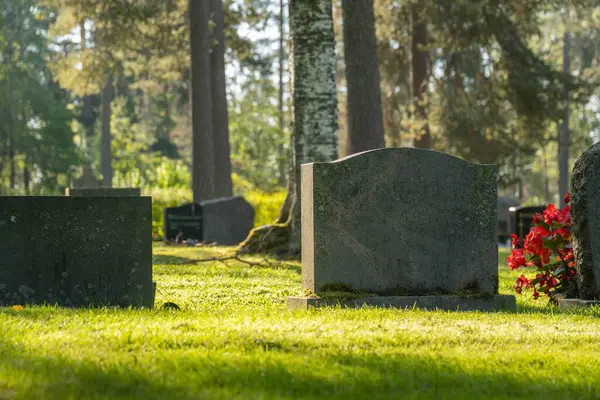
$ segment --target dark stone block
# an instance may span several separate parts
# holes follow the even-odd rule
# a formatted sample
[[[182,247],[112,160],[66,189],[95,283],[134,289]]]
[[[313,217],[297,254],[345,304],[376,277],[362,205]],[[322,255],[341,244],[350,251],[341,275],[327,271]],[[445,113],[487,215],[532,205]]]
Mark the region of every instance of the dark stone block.
[[[520,238],[524,238],[529,232],[533,224],[533,219],[536,214],[542,214],[546,207],[546,206],[541,205],[539,206],[513,207],[510,208],[511,218],[511,234],[517,234]]]
[[[571,185],[571,206],[573,249],[577,272],[576,279],[579,291],[579,297],[584,300],[593,300],[600,297],[598,281],[600,277],[600,143],[597,143],[584,152],[576,162],[573,171]]]
[[[255,213],[253,208],[242,196],[235,197],[221,198],[201,202],[203,213],[203,241],[207,243],[216,243],[224,245],[235,245],[244,241],[254,226],[254,219]]]
[[[101,188],[67,188],[65,192],[65,196],[76,197],[138,197],[142,194],[140,188],[113,188],[103,187]]]
[[[118,306],[153,307],[154,293],[152,277],[151,210],[151,197],[0,197],[0,305],[29,304],[57,304],[63,306]]]
[[[203,210],[201,205],[196,203],[190,203],[177,207],[169,208],[165,208],[164,215],[163,236],[165,241],[174,241],[178,236],[183,240],[191,239],[199,241],[203,241]]]

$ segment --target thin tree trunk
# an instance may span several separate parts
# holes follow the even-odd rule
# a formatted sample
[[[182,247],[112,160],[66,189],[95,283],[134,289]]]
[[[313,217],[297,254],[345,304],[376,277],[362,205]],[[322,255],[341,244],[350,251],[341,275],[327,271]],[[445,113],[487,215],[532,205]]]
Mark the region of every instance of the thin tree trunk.
[[[93,134],[93,125],[94,119],[92,105],[92,99],[91,95],[87,94],[83,96],[83,100],[82,115],[81,119],[85,129],[86,135],[85,134],[86,150],[89,156],[90,149],[89,146],[90,146],[89,142]],[[85,61],[85,54],[87,48],[87,41],[86,36],[85,21],[80,22],[80,36],[81,54]],[[84,60],[84,62],[83,68],[87,67]]]
[[[278,103],[279,125],[280,134],[283,138],[285,134],[284,94],[285,92],[284,81],[285,41],[284,12],[284,0],[280,0],[279,3],[280,8],[279,13],[279,78]],[[286,174],[286,163],[287,159],[285,156],[284,144],[280,144],[278,149],[279,155],[279,183],[282,185],[285,180]]]
[[[23,170],[23,181],[24,191],[26,195],[30,195],[30,172],[28,164],[27,164],[29,160],[25,159],[25,164]]]
[[[347,143],[348,155],[367,150],[384,147],[385,143],[381,102],[380,78],[373,0],[342,0],[345,66],[348,92],[347,101],[348,138]]]
[[[567,86],[565,84],[565,90],[564,94],[565,106],[563,120],[559,128],[559,147],[558,151],[559,163],[559,198],[561,207],[564,207],[564,195],[568,192],[569,188],[569,138],[570,134],[569,129],[569,119],[570,115],[569,106],[569,95]],[[566,75],[570,74],[570,59],[569,55],[570,45],[570,33],[565,31],[563,39],[563,73]]]
[[[337,158],[337,134],[338,128],[337,117],[335,37],[334,36],[331,0],[316,0],[308,2],[304,0],[290,0],[290,22],[294,68],[293,68],[294,132],[294,166],[296,198],[291,227],[291,250],[300,249],[300,233],[301,165],[308,162],[331,161]]]
[[[420,14],[416,3],[413,3],[412,7],[412,71],[413,97],[415,117],[420,123],[421,128],[416,134],[414,141],[414,147],[430,149],[432,146],[432,140],[430,130],[429,131],[427,105],[429,72],[428,69],[428,55],[426,47],[428,44],[428,34],[427,27]]]
[[[192,175],[193,197],[195,202],[215,198],[214,149],[213,138],[212,105],[210,59],[211,40],[209,28],[210,12],[210,3],[206,1],[189,0],[189,22],[191,65],[192,128]]]
[[[215,156],[214,157],[215,164],[214,169],[215,179],[214,184],[216,197],[227,197],[232,196],[233,191],[232,186],[230,152],[227,100],[226,91],[225,60],[224,59],[225,49],[224,20],[223,5],[221,0],[211,0],[211,12],[214,24],[213,33],[214,43],[210,58],[210,64],[213,115],[212,119],[213,123],[213,136]]]
[[[111,146],[112,142],[111,137],[111,130],[110,126],[112,110],[111,109],[111,104],[114,94],[114,89],[112,79],[112,77],[109,77],[102,92],[102,124],[101,153],[102,183],[103,187],[112,187],[113,176],[112,161],[112,155]]]

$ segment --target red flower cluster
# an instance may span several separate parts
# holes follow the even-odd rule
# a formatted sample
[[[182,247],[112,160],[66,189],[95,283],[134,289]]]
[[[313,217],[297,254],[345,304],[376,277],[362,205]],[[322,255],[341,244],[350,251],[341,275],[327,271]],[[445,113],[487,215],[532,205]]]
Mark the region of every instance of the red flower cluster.
[[[558,211],[551,203],[542,214],[537,214],[533,220],[533,226],[522,242],[516,234],[511,235],[513,251],[507,259],[510,270],[515,270],[522,267],[534,267],[539,271],[534,278],[530,279],[522,275],[517,278],[514,288],[517,294],[521,294],[523,289],[533,289],[533,297],[537,299],[541,291],[550,297],[554,291],[561,289],[576,273],[574,266],[570,229],[571,223],[570,207],[568,205]],[[571,194],[567,193],[564,202],[569,203]],[[552,255],[556,256],[552,261]]]

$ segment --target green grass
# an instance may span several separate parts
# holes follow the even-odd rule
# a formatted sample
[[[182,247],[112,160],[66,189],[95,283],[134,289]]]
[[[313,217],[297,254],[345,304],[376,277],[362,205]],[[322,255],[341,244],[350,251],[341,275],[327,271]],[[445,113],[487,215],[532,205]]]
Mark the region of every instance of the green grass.
[[[280,263],[272,267],[252,267],[238,262],[176,265],[184,261],[230,253],[229,248],[169,248],[155,247],[155,278],[158,283],[157,310],[130,310],[108,309],[85,310],[33,307],[18,311],[0,308],[0,399],[82,399],[152,399],[319,398],[323,399],[524,398],[584,399],[599,398],[600,309],[563,313],[527,296],[518,296],[519,314],[435,312],[372,309],[349,310],[336,308],[292,313],[285,310],[285,297],[300,292],[300,271],[298,263]],[[505,253],[500,254],[501,293],[510,293],[515,274],[504,266]],[[160,310],[161,303],[176,302],[183,310]]]

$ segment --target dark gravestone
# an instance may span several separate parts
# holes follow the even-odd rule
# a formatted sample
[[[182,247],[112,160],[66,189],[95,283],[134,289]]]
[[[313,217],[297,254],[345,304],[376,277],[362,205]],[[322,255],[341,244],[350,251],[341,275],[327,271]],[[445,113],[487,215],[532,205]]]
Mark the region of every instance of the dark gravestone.
[[[366,292],[372,296],[352,304],[387,304],[402,307],[408,303],[430,307],[433,303],[438,308],[474,307],[480,309],[515,308],[514,296],[498,296],[497,231],[497,198],[496,167],[491,165],[477,165],[443,153],[411,148],[388,148],[361,153],[330,163],[315,163],[302,165],[302,289],[318,294],[329,291],[353,291]],[[289,298],[288,308],[304,308],[310,306],[311,298]],[[461,296],[471,294],[483,299],[482,303],[462,301]],[[430,296],[442,294],[454,296],[438,298],[432,303]],[[388,299],[375,301],[374,296]]]
[[[240,243],[246,239],[249,233],[254,228],[254,218],[255,214],[254,209],[242,196],[235,197],[221,198],[201,202],[203,213],[203,241],[209,243],[216,243],[224,245],[235,245]]]
[[[511,228],[510,233],[517,234],[520,238],[524,238],[529,232],[531,228],[533,223],[533,219],[536,214],[542,214],[546,207],[547,206],[527,206],[523,207],[510,207],[511,219]]]
[[[0,305],[29,304],[57,304],[63,306],[115,306],[154,307],[154,290],[152,278],[151,197],[0,197]]]
[[[519,206],[519,200],[511,197],[498,196],[497,203],[498,232],[498,243],[504,243],[510,239],[510,226],[511,222],[510,221],[511,215],[509,210],[511,207],[515,207]]]
[[[600,299],[600,286],[597,281],[600,277],[600,143],[594,145],[584,152],[576,162],[573,171],[571,185],[571,207],[573,242],[573,248],[577,272],[577,281],[580,298],[585,300]]]
[[[165,208],[164,213],[164,226],[163,230],[164,240],[169,241],[173,241],[178,238],[182,240],[192,239],[193,240],[202,241],[204,236],[203,231],[203,210],[201,205],[196,203],[190,203],[177,207],[169,208]]]

